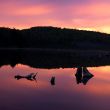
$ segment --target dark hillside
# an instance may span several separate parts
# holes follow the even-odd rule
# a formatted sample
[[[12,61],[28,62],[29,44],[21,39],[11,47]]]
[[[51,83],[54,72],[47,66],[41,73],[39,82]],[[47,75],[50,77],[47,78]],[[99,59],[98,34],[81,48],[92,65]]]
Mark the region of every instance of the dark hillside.
[[[110,48],[110,35],[108,34],[96,32],[90,31],[85,31],[81,30],[71,29],[52,27],[33,27],[29,29],[27,29],[19,30],[7,28],[0,28],[0,48],[39,48],[46,49],[44,48],[51,49],[76,49],[81,50],[79,49],[90,50],[109,50]]]

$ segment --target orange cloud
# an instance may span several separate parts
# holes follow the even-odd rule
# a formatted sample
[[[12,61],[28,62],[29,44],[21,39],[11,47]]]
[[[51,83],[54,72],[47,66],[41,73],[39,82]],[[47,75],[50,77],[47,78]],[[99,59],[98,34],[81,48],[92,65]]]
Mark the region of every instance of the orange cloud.
[[[51,11],[48,7],[44,6],[33,6],[31,7],[27,7],[21,8],[17,10],[16,11],[15,15],[22,16],[28,16],[26,15],[30,16],[34,16],[38,15],[47,14],[51,12]]]
[[[100,2],[97,1],[81,3],[79,2],[75,2],[75,5],[73,1],[72,1],[69,3],[65,2],[62,4],[58,4],[58,2],[54,4],[54,2],[48,3],[50,2],[44,2],[38,3],[34,1],[29,5],[30,4],[26,2],[16,1],[11,0],[14,2],[4,2],[0,4],[0,17],[1,15],[0,22],[0,26],[5,26],[14,27],[22,29],[22,28],[26,28],[34,26],[54,26],[72,28],[77,28],[82,29],[93,30],[110,33],[110,18],[109,20],[110,16],[109,6],[110,2],[104,2],[100,1]]]
[[[72,23],[74,27],[84,29],[82,28],[87,29],[94,30],[94,29],[98,31],[106,32],[110,33],[109,29],[107,28],[110,28],[110,21],[109,16],[110,18],[109,4],[105,3],[93,3],[89,4],[83,5],[80,4],[74,7],[70,7],[69,11],[70,10],[73,10],[71,14],[72,14],[73,18],[72,19]]]

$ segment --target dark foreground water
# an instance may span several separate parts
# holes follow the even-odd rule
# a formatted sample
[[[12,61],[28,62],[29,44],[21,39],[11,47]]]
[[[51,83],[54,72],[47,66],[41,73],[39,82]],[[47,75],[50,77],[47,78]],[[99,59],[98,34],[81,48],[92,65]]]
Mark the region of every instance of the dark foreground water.
[[[82,83],[78,84],[77,85],[75,76],[76,70],[76,68],[67,68],[61,69],[63,68],[55,69],[38,69],[29,67],[29,66],[18,64],[13,69],[10,65],[4,66],[3,65],[0,69],[0,110],[110,110],[110,66],[94,67],[90,68],[89,66],[88,70],[95,76],[88,81],[86,85]],[[26,79],[21,79],[17,80],[13,77],[16,75],[27,75],[32,72],[38,72],[36,80],[31,81]],[[55,84],[51,84],[50,80],[52,76],[55,76]]]

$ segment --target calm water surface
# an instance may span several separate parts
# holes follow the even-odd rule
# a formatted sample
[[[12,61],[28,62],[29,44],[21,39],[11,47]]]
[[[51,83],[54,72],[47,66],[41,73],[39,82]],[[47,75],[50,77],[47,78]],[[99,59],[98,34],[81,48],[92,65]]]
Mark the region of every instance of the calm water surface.
[[[61,69],[63,68],[57,69],[38,69],[29,67],[29,66],[19,64],[12,68],[12,67],[8,65],[6,66],[2,66],[0,69],[0,110],[99,110],[110,110],[110,66],[88,68],[88,69],[94,76],[94,77],[90,79],[86,85],[82,84],[83,83],[78,84],[77,85],[75,76],[76,70],[76,68],[67,68]],[[27,75],[33,72],[38,72],[36,80],[32,81],[25,79],[16,80],[14,77],[16,75]],[[55,85],[51,85],[50,80],[52,76],[55,76]]]

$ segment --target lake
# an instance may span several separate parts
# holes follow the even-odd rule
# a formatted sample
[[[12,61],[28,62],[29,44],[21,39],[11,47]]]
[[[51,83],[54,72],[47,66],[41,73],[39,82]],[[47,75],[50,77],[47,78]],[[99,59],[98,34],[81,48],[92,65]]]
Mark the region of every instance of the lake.
[[[99,110],[110,110],[110,66],[92,67],[88,67],[89,72],[93,74],[94,76],[85,85],[82,83],[77,84],[75,74],[77,70],[77,68],[52,68],[48,69],[38,68],[34,68],[30,66],[17,63],[19,64],[17,64],[13,66],[9,64],[5,65],[2,65],[0,69],[0,110],[51,110]],[[16,75],[20,75],[25,76],[31,73],[35,73],[38,72],[37,77],[36,75],[36,80],[29,80],[25,78],[22,78],[18,80],[14,78]],[[50,81],[53,75],[55,78],[55,80],[54,84]]]
[[[88,51],[90,50],[85,51],[67,50],[69,51],[62,50],[58,50],[26,49],[1,49],[0,60],[0,76],[1,74],[0,81],[0,110],[37,110],[35,109],[42,110],[73,110],[71,109],[80,110],[98,110],[96,109],[105,110],[110,110],[109,104],[110,98],[110,72],[109,74],[110,68],[110,61],[110,53],[107,51]],[[30,78],[30,73],[37,73],[36,77]],[[87,74],[84,73],[89,73],[89,77]]]

